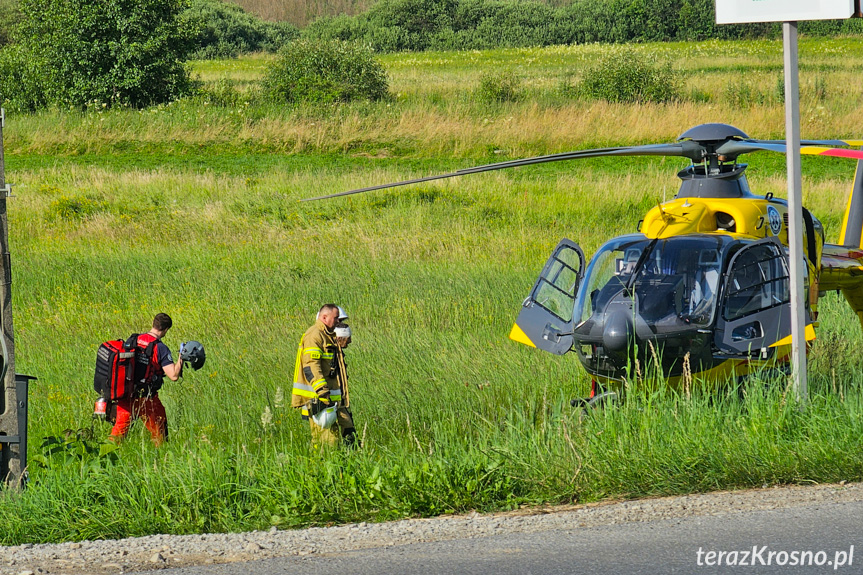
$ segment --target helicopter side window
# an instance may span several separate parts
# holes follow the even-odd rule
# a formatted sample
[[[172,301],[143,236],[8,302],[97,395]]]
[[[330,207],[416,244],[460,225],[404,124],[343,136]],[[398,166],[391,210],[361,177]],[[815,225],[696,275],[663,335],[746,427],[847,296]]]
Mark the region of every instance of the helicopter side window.
[[[743,254],[743,260],[736,263],[730,277],[727,301],[723,315],[728,322],[768,308],[788,302],[790,298],[788,270],[784,259],[777,254],[772,246],[764,246],[759,249],[752,249]]]

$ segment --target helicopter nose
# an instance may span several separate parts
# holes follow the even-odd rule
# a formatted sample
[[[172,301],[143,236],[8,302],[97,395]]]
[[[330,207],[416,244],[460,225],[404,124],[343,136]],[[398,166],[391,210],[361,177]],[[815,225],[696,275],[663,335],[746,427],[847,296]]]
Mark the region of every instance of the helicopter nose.
[[[608,315],[605,322],[602,339],[604,348],[610,353],[617,353],[624,352],[628,349],[633,333],[633,328],[630,314],[623,310],[615,310]]]

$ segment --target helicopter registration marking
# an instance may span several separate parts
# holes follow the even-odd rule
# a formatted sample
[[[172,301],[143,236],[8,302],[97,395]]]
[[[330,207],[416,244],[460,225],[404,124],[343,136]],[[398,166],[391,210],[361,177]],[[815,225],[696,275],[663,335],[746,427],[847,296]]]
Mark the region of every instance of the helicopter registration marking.
[[[782,218],[778,210],[773,206],[768,206],[767,210],[768,220],[771,232],[774,236],[779,235],[782,225]]]

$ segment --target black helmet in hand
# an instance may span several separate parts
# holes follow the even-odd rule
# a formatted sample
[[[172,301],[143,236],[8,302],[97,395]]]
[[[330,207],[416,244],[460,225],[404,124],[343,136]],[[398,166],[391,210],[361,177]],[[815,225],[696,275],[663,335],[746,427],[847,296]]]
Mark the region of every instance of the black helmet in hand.
[[[204,365],[206,357],[204,347],[200,342],[194,341],[188,341],[182,345],[180,355],[184,362],[189,363],[194,370],[198,370]]]

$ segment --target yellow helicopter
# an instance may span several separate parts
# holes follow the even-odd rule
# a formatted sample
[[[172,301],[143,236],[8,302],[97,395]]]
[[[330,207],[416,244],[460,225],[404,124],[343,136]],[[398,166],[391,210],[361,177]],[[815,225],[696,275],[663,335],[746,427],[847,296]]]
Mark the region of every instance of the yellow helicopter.
[[[579,245],[565,238],[557,245],[524,303],[509,336],[515,341],[559,355],[573,351],[592,378],[591,397],[572,402],[597,405],[614,395],[639,367],[654,362],[671,385],[678,385],[685,375],[709,381],[723,381],[766,371],[788,373],[791,357],[791,321],[788,240],[788,205],[784,199],[752,193],[745,174],[746,164],[737,163],[740,155],[760,151],[786,152],[785,141],[752,139],[732,125],[713,123],[693,126],[672,143],[584,150],[483,165],[454,172],[374,186],[313,198],[318,200],[434,180],[548,162],[608,156],[681,156],[692,162],[677,174],[682,183],[675,198],[651,209],[639,223],[636,233],[616,237],[603,244],[588,262]],[[860,162],[838,244],[826,244],[822,223],[807,210],[803,209],[807,342],[813,339],[819,296],[834,289],[842,292],[863,326],[863,166]],[[860,140],[802,140],[801,153],[863,160],[863,151],[843,148],[863,145]]]

